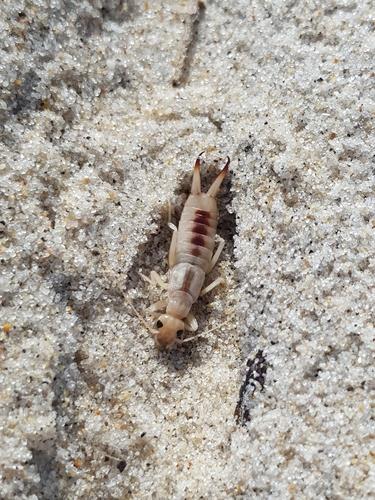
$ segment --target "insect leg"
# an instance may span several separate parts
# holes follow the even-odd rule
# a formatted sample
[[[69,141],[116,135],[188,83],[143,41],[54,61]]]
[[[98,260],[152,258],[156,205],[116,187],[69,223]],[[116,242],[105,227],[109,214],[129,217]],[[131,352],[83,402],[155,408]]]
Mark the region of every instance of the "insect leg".
[[[217,279],[212,282],[212,283],[202,290],[201,291],[199,295],[202,296],[204,295],[220,284],[223,280],[223,278],[222,277],[218,277]]]
[[[166,290],[168,290],[169,285],[167,284],[169,283],[165,283],[156,271],[151,271],[151,275],[150,273],[152,283],[155,285],[157,284],[162,288]]]
[[[189,313],[185,319],[185,329],[189,331],[196,331],[198,328],[198,323],[194,315],[190,312]]]
[[[210,272],[216,264],[221,254],[225,244],[225,241],[221,238],[220,238],[218,247],[210,262],[209,266],[207,270],[206,274]]]
[[[151,313],[150,311],[150,315],[155,319],[158,319],[163,313],[159,311],[153,311]]]
[[[169,253],[169,266],[170,268],[174,267],[175,263],[175,252],[176,248],[178,231],[176,226],[170,222],[169,221],[168,225],[173,231],[173,232]]]
[[[168,226],[171,222],[172,212],[172,209],[171,204],[169,198],[168,201]]]
[[[166,300],[160,300],[150,306],[149,310],[152,312],[154,311],[158,311],[161,309],[166,307],[168,303],[168,301]]]
[[[168,290],[168,285],[169,284],[164,282],[156,271],[151,271],[151,279],[144,275],[145,274],[140,273],[140,275],[144,280],[153,285],[155,285],[157,284],[162,288],[166,290]]]

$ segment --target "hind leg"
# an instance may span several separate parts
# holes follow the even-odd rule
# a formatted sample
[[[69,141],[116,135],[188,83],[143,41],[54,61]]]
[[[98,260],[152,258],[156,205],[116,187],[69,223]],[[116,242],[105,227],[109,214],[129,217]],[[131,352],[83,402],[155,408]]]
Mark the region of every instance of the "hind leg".
[[[178,231],[176,226],[170,222],[169,221],[168,226],[171,228],[173,232],[169,253],[169,266],[170,268],[174,267],[175,263],[175,255],[177,240]]]
[[[217,249],[210,262],[210,264],[207,271],[206,270],[206,274],[210,272],[216,264],[221,254],[225,244],[225,242],[221,237],[217,237],[219,238],[219,244]]]

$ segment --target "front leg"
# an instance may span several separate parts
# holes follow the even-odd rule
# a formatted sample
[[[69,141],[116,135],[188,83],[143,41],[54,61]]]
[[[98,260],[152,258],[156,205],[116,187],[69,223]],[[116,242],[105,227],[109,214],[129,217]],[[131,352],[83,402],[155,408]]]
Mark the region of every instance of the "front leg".
[[[167,306],[168,302],[167,300],[160,300],[151,305],[149,309],[151,313],[152,312],[159,311]]]
[[[185,325],[185,329],[189,331],[196,331],[198,328],[198,323],[194,315],[190,312],[189,312],[184,321]]]
[[[184,320],[185,329],[183,330],[195,332],[198,328],[198,323],[193,313],[189,312],[185,319]],[[190,339],[184,339],[184,338],[183,334],[181,338],[177,338],[175,342],[181,345],[182,343],[195,338],[195,336],[191,337],[188,338]]]

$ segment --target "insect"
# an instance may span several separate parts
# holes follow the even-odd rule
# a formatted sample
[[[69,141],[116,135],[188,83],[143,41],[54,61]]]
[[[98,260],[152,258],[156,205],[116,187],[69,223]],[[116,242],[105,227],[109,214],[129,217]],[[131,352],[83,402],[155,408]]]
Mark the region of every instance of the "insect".
[[[175,342],[182,342],[177,338],[184,330],[197,331],[198,323],[191,311],[192,304],[196,302],[199,296],[203,295],[221,283],[222,278],[218,278],[201,291],[206,274],[212,270],[218,260],[224,246],[224,241],[220,240],[217,250],[213,255],[218,217],[216,198],[217,193],[230,165],[230,158],[228,157],[225,166],[206,193],[201,193],[200,168],[200,162],[201,152],[195,163],[191,192],[182,212],[178,228],[169,222],[169,225],[173,231],[169,254],[169,265],[170,269],[169,284],[164,282],[155,270],[151,272],[151,280],[142,274],[144,279],[154,285],[159,284],[163,289],[168,290],[168,299],[156,302],[150,308],[151,313],[157,320],[156,329],[149,329],[155,336],[156,346],[161,349],[170,348]],[[165,308],[165,313],[159,312]]]

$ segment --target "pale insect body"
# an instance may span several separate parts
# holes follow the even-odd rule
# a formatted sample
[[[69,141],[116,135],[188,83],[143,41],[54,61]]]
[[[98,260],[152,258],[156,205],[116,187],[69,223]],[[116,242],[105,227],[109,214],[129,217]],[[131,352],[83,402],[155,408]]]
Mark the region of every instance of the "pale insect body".
[[[224,168],[206,193],[201,193],[200,172],[200,154],[195,163],[191,193],[187,200],[182,213],[178,229],[170,223],[173,233],[169,255],[170,274],[169,285],[163,282],[160,277],[154,270],[151,274],[151,280],[142,275],[145,279],[153,284],[157,283],[163,288],[168,290],[168,299],[159,301],[151,306],[152,315],[157,319],[157,330],[152,329],[157,347],[164,349],[169,347],[178,342],[177,334],[184,330],[195,331],[198,327],[197,321],[190,311],[192,306],[197,300],[199,296],[211,290],[221,282],[220,277],[203,290],[201,290],[206,275],[216,264],[224,245],[224,240],[220,241],[218,248],[213,256],[218,215],[216,196],[229,167],[230,161],[229,156]],[[165,313],[157,312],[166,307]]]

